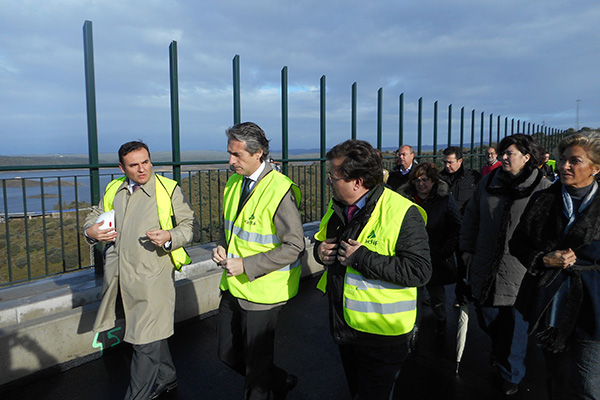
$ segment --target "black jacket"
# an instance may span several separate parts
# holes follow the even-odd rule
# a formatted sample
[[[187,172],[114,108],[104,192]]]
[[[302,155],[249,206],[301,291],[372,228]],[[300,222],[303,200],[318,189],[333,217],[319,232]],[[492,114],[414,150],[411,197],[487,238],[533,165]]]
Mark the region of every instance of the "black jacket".
[[[418,199],[414,185],[406,184],[399,188],[398,192],[412,201],[423,207],[427,214],[427,223],[426,228],[429,238],[429,242],[433,272],[430,284],[450,284],[456,282],[456,266],[455,252],[458,248],[461,222],[461,216],[457,205],[452,195],[449,191],[449,186],[443,180],[434,185],[430,194],[425,200]]]
[[[400,166],[396,165],[390,172],[388,177],[387,184],[391,189],[395,191],[404,184],[408,182],[410,172],[403,175],[400,171]],[[415,160],[411,166],[411,170],[418,164]]]
[[[396,256],[386,256],[373,252],[362,246],[355,252],[352,267],[362,274],[365,278],[384,280],[408,287],[417,287],[425,285],[431,277],[431,267],[428,240],[423,219],[416,207],[410,207],[404,218],[396,245]],[[328,267],[327,295],[329,299],[330,319],[330,327],[333,338],[337,344],[347,344],[371,346],[387,346],[399,344],[408,340],[412,334],[393,336],[385,336],[360,332],[352,328],[345,322],[343,307],[343,291],[346,268],[337,262]],[[380,183],[367,194],[366,205],[356,213],[353,219],[348,224],[344,215],[345,205],[333,199],[334,213],[328,223],[326,237],[346,241],[351,238],[356,239],[368,221],[375,206],[383,192],[384,186]],[[321,263],[317,250],[321,242],[317,241],[314,247],[315,259]]]
[[[444,180],[450,187],[450,192],[453,196],[462,214],[464,214],[464,210],[468,201],[469,201],[473,194],[478,183],[482,177],[480,173],[472,169],[468,169],[461,165],[461,166],[457,172],[451,174],[445,169],[440,172],[440,178]]]

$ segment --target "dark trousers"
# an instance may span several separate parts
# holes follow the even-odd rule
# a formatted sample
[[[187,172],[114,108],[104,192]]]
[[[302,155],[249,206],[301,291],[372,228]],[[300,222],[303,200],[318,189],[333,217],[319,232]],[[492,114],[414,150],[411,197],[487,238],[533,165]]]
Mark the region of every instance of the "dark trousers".
[[[398,377],[403,364],[408,354],[408,343],[395,346],[375,347],[351,345],[340,345],[339,350],[352,400],[391,400],[393,395],[395,382]]]
[[[124,400],[147,400],[150,396],[154,384],[167,383],[171,382],[176,379],[176,374],[175,369],[170,352],[167,339],[163,339],[155,342],[139,345],[133,345],[133,352],[130,375],[131,374],[129,386]]]
[[[528,323],[524,321],[521,313],[511,306],[489,307],[482,307],[478,305],[476,308],[480,327],[490,336],[492,343],[492,355],[499,369],[501,377],[505,380],[516,384],[520,383],[524,376],[526,371],[525,361],[527,348],[528,338],[527,331],[528,327]]]
[[[228,291],[224,291],[219,305],[218,324],[218,357],[228,366],[245,377],[245,400],[269,400],[271,391],[276,392],[283,388],[288,373],[274,364],[274,346],[275,330],[281,306],[267,310],[255,311],[241,308],[237,299]]]

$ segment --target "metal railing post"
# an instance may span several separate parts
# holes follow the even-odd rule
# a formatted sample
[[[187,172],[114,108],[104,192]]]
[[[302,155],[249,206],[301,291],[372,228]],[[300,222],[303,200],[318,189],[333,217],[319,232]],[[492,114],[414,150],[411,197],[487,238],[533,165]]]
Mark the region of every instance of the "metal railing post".
[[[438,141],[437,143],[438,135],[438,103],[437,99],[434,103],[433,124],[433,156],[437,155],[437,149]],[[435,158],[434,161],[435,163]]]
[[[451,142],[452,124],[452,104],[449,104],[448,109],[448,147],[452,146]]]
[[[95,78],[94,63],[93,38],[92,21],[85,20],[83,28],[84,50],[84,59],[86,98],[87,121],[88,135],[88,156],[90,165],[90,192],[92,205],[100,203],[100,186],[99,169],[97,166],[99,161],[98,150],[97,117],[96,110]],[[102,246],[100,243],[95,245],[92,251],[93,264],[95,268],[95,273],[99,275],[103,274],[103,267]]]
[[[402,145],[404,141],[404,93],[401,93],[399,97],[399,137],[398,135],[399,142],[398,147],[399,149]]]
[[[422,154],[422,128],[423,106],[423,98],[421,97],[418,102],[418,130],[417,134],[418,144],[417,156],[419,157],[419,161],[420,161],[420,157]]]
[[[382,130],[383,108],[383,88],[379,88],[378,92],[377,111],[377,149],[381,151],[382,147]]]
[[[240,59],[239,55],[235,55],[233,59],[233,98],[234,124],[239,124],[241,121],[241,109],[240,86]]]
[[[179,105],[178,88],[178,71],[177,48],[177,41],[172,41],[169,47],[170,73],[170,90],[171,112],[171,131],[172,145],[173,177],[181,186],[181,171],[180,132]]]
[[[321,172],[320,193],[320,199],[321,217],[325,215],[327,202],[326,195],[326,164],[325,160],[326,154],[326,78],[324,74],[320,80],[320,168]]]
[[[352,85],[351,92],[352,109],[351,110],[351,137],[354,141],[357,137],[357,84],[355,81]]]
[[[284,66],[281,72],[281,91],[282,113],[282,170],[283,174],[288,175],[288,165],[289,151],[288,136],[289,132],[288,119],[289,115],[288,102],[288,70],[287,66]]]

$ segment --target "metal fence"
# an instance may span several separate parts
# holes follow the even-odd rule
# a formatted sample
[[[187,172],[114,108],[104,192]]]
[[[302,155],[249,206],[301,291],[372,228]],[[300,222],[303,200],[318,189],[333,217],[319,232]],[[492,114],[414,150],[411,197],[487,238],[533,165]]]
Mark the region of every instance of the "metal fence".
[[[51,275],[94,266],[101,270],[101,249],[99,245],[90,249],[81,234],[81,227],[90,206],[99,202],[104,186],[119,173],[115,164],[100,164],[98,155],[93,57],[92,22],[86,21],[84,25],[84,47],[88,125],[89,163],[76,165],[22,166],[0,167],[0,172],[17,172],[24,175],[18,178],[1,179],[2,193],[0,216],[0,286],[18,283]],[[444,141],[438,128],[438,102],[433,103],[433,128],[431,132],[423,133],[423,98],[418,99],[417,143],[404,143],[404,94],[399,94],[398,131],[385,134],[398,137],[398,145],[409,144],[415,148],[417,160],[430,160],[440,164],[440,149],[450,145],[458,145],[464,150],[465,166],[478,169],[482,166],[484,149],[513,133],[533,134],[546,149],[553,148],[564,134],[561,130],[497,115],[472,112],[467,119],[464,107],[460,109],[459,132],[452,132],[452,104],[448,108],[447,129]],[[169,45],[171,94],[172,162],[153,163],[158,172],[177,180],[190,200],[201,225],[200,244],[217,240],[221,227],[223,189],[231,172],[223,166],[227,162],[181,161],[179,122],[177,59],[177,43],[173,42]],[[304,222],[319,220],[325,211],[330,193],[326,183],[325,155],[326,151],[326,76],[320,78],[320,144],[319,157],[302,159],[290,159],[288,145],[288,89],[287,66],[281,72],[282,157],[278,159],[282,164],[282,171],[298,184],[302,192],[301,215]],[[233,123],[240,123],[240,58],[236,55],[233,60]],[[377,148],[382,150],[383,127],[382,120],[382,88],[379,88],[377,104]],[[357,92],[355,82],[352,86],[351,130],[348,137],[356,140],[356,116]],[[384,163],[388,170],[392,168],[393,153],[384,153]]]

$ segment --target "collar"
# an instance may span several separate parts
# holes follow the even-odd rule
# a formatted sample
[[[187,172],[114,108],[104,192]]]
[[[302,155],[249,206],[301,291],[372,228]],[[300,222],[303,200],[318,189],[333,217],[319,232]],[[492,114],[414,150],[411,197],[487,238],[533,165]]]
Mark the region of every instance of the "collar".
[[[256,182],[257,182],[260,175],[263,171],[265,169],[266,165],[265,161],[263,161],[256,171],[246,178],[252,179],[250,180],[254,181],[251,183],[251,185]]]

